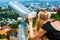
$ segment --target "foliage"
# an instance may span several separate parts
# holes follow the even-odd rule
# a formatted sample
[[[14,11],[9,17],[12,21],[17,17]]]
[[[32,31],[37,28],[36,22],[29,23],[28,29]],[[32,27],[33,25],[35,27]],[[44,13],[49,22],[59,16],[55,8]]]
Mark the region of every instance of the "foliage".
[[[13,23],[8,25],[13,29],[18,28],[18,24],[17,23]]]
[[[0,25],[1,27],[7,25],[7,23],[9,27],[10,26],[12,28],[17,28],[18,24],[17,23],[17,19],[19,16],[19,14],[15,12],[11,9],[9,7],[5,7],[3,10],[1,6],[0,8]],[[13,19],[13,20],[12,21],[12,19]],[[13,21],[14,20],[16,21]],[[12,22],[12,23],[11,24],[11,22]]]
[[[36,23],[36,19],[35,17],[32,25],[34,27]],[[25,19],[27,20],[23,21],[29,24],[28,22],[28,18]]]
[[[36,18],[34,18],[33,25],[34,28],[36,23]]]
[[[51,17],[52,18],[56,20],[60,21],[60,10],[58,10],[58,11],[56,14],[52,14]]]
[[[57,13],[57,14],[60,18],[60,8]]]
[[[0,34],[0,39],[3,39],[7,37],[7,35],[5,34]]]

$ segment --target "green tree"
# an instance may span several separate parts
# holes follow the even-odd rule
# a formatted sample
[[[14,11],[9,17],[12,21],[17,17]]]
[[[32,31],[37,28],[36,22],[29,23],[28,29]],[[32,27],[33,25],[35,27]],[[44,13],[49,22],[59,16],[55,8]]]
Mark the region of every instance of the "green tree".
[[[59,20],[60,22],[60,9],[59,9],[56,14],[52,14],[51,17],[52,18],[56,20]]]

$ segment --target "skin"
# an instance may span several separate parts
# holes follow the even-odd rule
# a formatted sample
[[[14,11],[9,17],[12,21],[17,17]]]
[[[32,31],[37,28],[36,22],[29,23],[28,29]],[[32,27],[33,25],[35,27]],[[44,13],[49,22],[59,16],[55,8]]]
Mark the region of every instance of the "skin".
[[[58,31],[60,31],[60,22],[58,21],[53,22],[49,23],[53,26],[52,27]]]
[[[41,28],[40,28],[38,32],[34,35],[33,31],[32,22],[30,21],[29,25],[30,29],[30,32],[31,40],[37,40],[38,39],[46,33],[46,31]]]
[[[33,18],[29,18],[32,16],[28,17],[29,22],[30,32],[31,40],[37,40],[38,39],[46,33],[48,33],[46,31],[41,28],[39,30],[36,34],[33,33],[32,22],[33,22]],[[58,31],[60,31],[60,22],[58,21],[56,21],[54,22],[49,23],[52,25],[53,29],[54,28]],[[38,15],[38,19],[36,20],[39,20],[39,13]],[[40,12],[43,13],[45,12]]]
[[[46,33],[46,31],[41,28],[40,28],[38,32],[34,35],[32,26],[33,18],[29,18],[32,16],[30,16],[28,17],[30,30],[31,40],[36,40],[40,38],[40,37]],[[40,17],[39,18],[40,13],[39,12],[38,17],[37,21],[38,21]],[[43,12],[41,11],[41,13],[45,13]]]

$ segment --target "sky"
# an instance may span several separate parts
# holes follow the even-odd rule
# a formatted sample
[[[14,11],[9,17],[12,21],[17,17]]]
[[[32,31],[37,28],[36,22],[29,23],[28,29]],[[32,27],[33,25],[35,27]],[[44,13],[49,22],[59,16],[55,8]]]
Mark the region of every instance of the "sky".
[[[50,2],[54,2],[58,1],[59,3],[60,0],[0,0],[0,6],[3,5],[1,6],[6,5],[10,2],[14,2],[15,1],[22,3],[29,2],[27,3],[36,2],[42,1],[47,2],[45,1]]]
[[[60,1],[60,0],[0,0],[0,2],[5,2],[16,1]]]

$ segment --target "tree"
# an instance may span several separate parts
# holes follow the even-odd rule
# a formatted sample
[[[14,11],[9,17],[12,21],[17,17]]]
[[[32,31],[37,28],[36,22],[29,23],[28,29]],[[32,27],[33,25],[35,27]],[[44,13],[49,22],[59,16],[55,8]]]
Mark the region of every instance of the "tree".
[[[52,18],[56,20],[60,21],[60,9],[59,9],[56,14],[52,14],[51,17]]]

